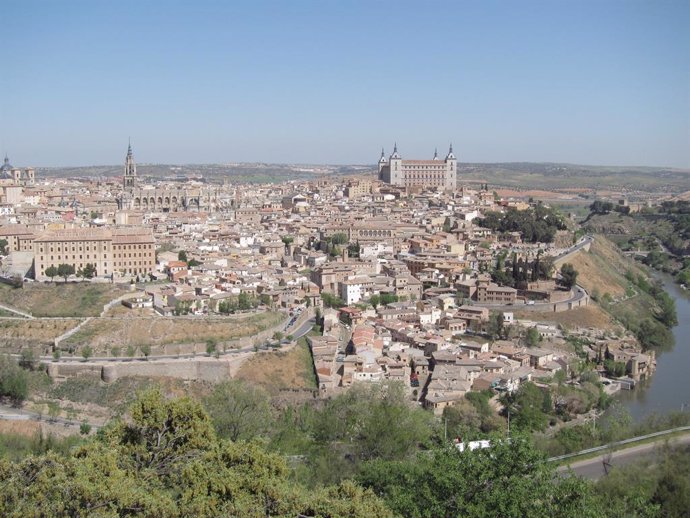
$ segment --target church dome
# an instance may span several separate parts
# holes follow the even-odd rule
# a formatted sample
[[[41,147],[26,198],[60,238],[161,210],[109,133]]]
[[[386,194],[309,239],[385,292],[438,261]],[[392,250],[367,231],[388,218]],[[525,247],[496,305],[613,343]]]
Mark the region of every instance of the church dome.
[[[9,161],[7,154],[4,159],[4,162],[2,166],[0,166],[0,177],[3,178],[12,178],[12,176],[11,172],[13,168]]]

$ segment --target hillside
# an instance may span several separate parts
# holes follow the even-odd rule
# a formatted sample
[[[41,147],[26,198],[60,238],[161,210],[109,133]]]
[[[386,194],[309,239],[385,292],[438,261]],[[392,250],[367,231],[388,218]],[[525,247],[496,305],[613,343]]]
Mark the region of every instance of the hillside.
[[[646,273],[635,261],[624,256],[616,245],[608,239],[602,236],[596,236],[589,252],[581,251],[568,261],[579,271],[578,282],[595,298],[603,297],[607,293],[614,298],[624,297],[630,283],[625,276],[626,272],[630,270],[636,275],[646,275]]]
[[[623,254],[614,243],[602,236],[596,236],[589,252],[582,251],[575,255],[570,261],[579,273],[578,282],[588,290],[593,300],[606,312],[635,336],[645,350],[651,348],[662,349],[673,345],[673,336],[669,327],[675,319],[675,307],[668,300],[668,296],[660,285],[653,279],[648,271]]]

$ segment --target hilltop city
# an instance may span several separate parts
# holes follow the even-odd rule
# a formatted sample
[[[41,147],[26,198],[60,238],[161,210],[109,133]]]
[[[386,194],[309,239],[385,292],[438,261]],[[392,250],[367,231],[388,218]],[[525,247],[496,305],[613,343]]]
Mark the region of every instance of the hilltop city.
[[[396,144],[388,157],[383,149],[374,172],[350,177],[324,176],[314,180],[267,184],[209,184],[200,179],[140,180],[130,144],[121,177],[95,181],[87,179],[39,179],[32,168],[14,168],[6,157],[2,168],[0,240],[4,243],[2,270],[4,283],[67,283],[73,281],[124,286],[128,293],[115,299],[132,313],[150,318],[219,317],[234,314],[283,315],[269,325],[265,341],[215,338],[213,348],[263,347],[277,337],[276,347],[287,347],[306,334],[319,397],[330,397],[360,383],[403,382],[411,397],[440,416],[445,408],[460,403],[470,391],[514,394],[524,382],[550,379],[555,376],[576,377],[577,364],[583,357],[599,361],[602,376],[610,374],[603,365],[622,365],[605,387],[610,394],[649,376],[655,367],[654,351],[644,352],[631,333],[608,334],[585,323],[565,328],[557,320],[544,320],[544,314],[560,315],[589,306],[593,294],[579,283],[570,259],[591,247],[594,238],[575,231],[572,222],[541,202],[501,198],[487,185],[463,186],[452,144],[442,158],[436,150],[431,159],[404,159]],[[49,366],[49,374],[58,380],[96,369],[104,380],[144,373],[134,364],[113,368],[111,361],[127,345],[98,339],[99,328],[94,327],[82,342],[71,336],[91,324],[79,321],[35,352],[39,356],[62,358]],[[217,354],[221,370],[200,358],[180,369],[163,335],[141,348],[148,358],[145,375],[215,380],[236,368],[237,357]],[[176,355],[202,352],[205,346],[190,337],[175,346]],[[575,400],[559,402],[572,417],[593,407]],[[575,350],[567,344],[583,338],[585,350]]]

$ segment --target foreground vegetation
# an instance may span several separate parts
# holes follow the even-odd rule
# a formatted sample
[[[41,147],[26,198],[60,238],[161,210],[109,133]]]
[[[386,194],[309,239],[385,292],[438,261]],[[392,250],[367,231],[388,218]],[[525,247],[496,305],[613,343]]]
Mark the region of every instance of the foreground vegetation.
[[[262,392],[242,392],[242,384],[220,385],[204,403],[211,413],[190,397],[166,399],[158,389],[149,389],[137,398],[124,419],[116,419],[89,439],[51,449],[40,446],[35,453],[21,460],[0,459],[0,514],[4,516],[202,516],[408,517],[562,517],[659,516],[656,502],[623,494],[612,500],[586,481],[573,477],[560,479],[527,438],[516,434],[510,443],[494,435],[490,449],[462,452],[435,439],[432,416],[401,401],[394,385],[389,386],[390,393],[380,388],[360,389],[373,392],[339,397],[315,412],[312,424],[287,410],[279,417],[283,424],[276,432],[265,425],[272,410],[261,402]],[[301,450],[312,439],[329,450],[316,477],[306,483],[294,476],[280,450]],[[341,473],[342,466],[349,463],[358,465],[356,472]]]

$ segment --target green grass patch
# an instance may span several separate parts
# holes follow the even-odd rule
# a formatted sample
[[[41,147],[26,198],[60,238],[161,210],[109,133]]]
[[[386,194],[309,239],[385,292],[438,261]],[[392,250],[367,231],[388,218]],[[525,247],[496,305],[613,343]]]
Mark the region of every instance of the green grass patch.
[[[117,413],[123,411],[134,398],[137,392],[157,383],[153,380],[144,378],[130,377],[121,378],[112,383],[106,384],[96,377],[82,376],[67,379],[54,387],[49,393],[51,398],[63,399],[77,403],[90,403],[112,409]]]
[[[58,317],[99,316],[105,304],[128,292],[117,286],[109,284],[93,284],[84,282],[82,283],[66,283],[45,284],[35,283],[25,284],[23,288],[14,288],[0,283],[0,299],[6,305],[29,313],[37,317]]]

